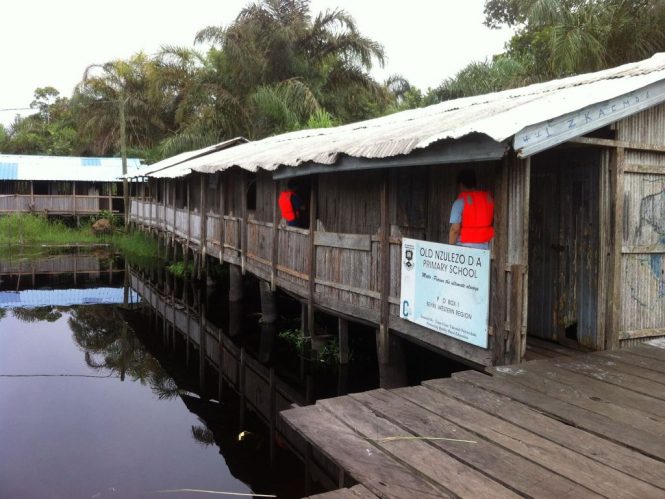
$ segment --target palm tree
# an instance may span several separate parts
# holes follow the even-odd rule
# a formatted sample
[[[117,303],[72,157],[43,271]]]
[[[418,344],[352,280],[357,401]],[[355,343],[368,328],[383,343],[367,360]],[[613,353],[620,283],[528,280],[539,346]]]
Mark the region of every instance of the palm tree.
[[[509,55],[530,59],[533,64],[532,71],[541,80],[598,70],[649,57],[655,52],[665,49],[665,32],[661,29],[665,18],[665,0],[488,0],[485,5],[486,23],[494,28],[504,23],[517,28],[517,32],[509,44]]]
[[[82,105],[80,131],[87,137],[93,153],[103,155],[112,154],[118,150],[120,135],[120,104],[125,103],[125,121],[127,125],[127,142],[130,147],[149,148],[157,144],[164,136],[168,128],[168,107],[164,105],[164,95],[157,92],[151,82],[155,74],[154,62],[145,53],[139,53],[127,60],[116,60],[101,64],[92,65],[86,68],[82,80],[76,88],[74,99]]]
[[[260,124],[252,135],[259,137],[304,125],[321,107],[341,121],[358,118],[358,109],[366,111],[359,103],[360,99],[379,100],[388,96],[384,89],[367,74],[375,62],[383,66],[385,60],[384,47],[360,33],[352,17],[342,10],[325,11],[312,19],[308,0],[263,0],[245,8],[229,27],[212,26],[199,31],[194,42],[212,44],[210,55],[219,76],[226,82],[225,87],[232,88],[249,110],[252,124],[255,120]],[[273,119],[280,114],[276,129],[265,128],[266,121]],[[307,109],[293,109],[302,102],[306,103]],[[290,98],[297,95],[306,97],[305,101]]]

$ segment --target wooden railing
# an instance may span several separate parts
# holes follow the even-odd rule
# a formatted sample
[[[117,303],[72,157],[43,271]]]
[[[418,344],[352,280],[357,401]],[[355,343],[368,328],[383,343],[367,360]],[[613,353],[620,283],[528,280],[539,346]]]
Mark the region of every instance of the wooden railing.
[[[240,266],[243,255],[246,270],[304,298],[310,297],[310,268],[314,269],[314,293],[316,301],[330,308],[343,308],[349,314],[373,321],[378,319],[381,301],[380,266],[381,262],[379,234],[347,234],[317,231],[311,240],[310,230],[279,225],[275,231],[274,223],[249,219],[245,222],[241,218],[209,212],[205,214],[205,252],[210,255]],[[166,208],[148,201],[132,200],[131,221],[172,232],[183,241],[187,241],[196,249],[201,249],[201,215],[197,212],[188,213],[185,209],[175,209],[175,230],[173,208]],[[391,278],[388,298],[391,315],[398,316],[401,258],[401,237],[394,236],[389,239],[390,272]],[[243,223],[246,224],[246,248],[243,248]],[[312,246],[315,259],[312,266],[309,262]]]
[[[112,200],[117,199],[124,199],[120,196],[84,195],[0,195],[0,213],[5,212],[47,212],[57,214],[89,214],[112,209]]]

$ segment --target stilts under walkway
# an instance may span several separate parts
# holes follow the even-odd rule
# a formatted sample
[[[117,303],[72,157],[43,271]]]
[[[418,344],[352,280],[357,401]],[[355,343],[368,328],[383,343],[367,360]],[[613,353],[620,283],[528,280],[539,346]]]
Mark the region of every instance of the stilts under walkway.
[[[473,371],[459,372],[451,378],[426,381],[420,386],[390,390],[378,390],[319,401],[316,405],[284,411],[281,416],[315,448],[339,466],[339,490],[318,496],[324,498],[393,497],[397,498],[454,497],[665,497],[665,343],[655,342],[621,350],[544,359],[513,366],[493,368],[489,375]]]

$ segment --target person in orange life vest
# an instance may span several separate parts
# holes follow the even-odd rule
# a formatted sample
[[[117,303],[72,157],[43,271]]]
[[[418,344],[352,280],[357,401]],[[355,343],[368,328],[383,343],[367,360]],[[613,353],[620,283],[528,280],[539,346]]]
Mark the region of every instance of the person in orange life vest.
[[[489,243],[494,235],[493,223],[494,203],[491,193],[487,191],[476,190],[476,176],[472,170],[462,170],[457,177],[457,182],[460,193],[451,210],[450,221],[449,244],[456,244],[468,247],[482,249],[489,249]]]
[[[304,204],[296,192],[296,184],[292,179],[288,181],[287,189],[280,193],[278,204],[281,212],[281,216],[285,219],[288,226],[299,227],[303,227],[302,222],[302,212],[306,209]]]

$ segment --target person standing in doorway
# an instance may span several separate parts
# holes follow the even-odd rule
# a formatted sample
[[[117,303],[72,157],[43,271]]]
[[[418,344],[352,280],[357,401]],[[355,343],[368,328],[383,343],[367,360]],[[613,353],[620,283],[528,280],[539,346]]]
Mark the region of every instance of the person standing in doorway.
[[[297,193],[297,189],[296,184],[293,179],[289,179],[287,186],[287,189],[281,192],[279,198],[278,202],[282,218],[284,218],[288,226],[304,228],[302,215],[306,208],[303,202]]]
[[[479,249],[489,249],[489,244],[494,235],[493,221],[494,209],[494,202],[490,191],[476,190],[476,177],[474,171],[467,169],[458,173],[457,180],[459,195],[451,208],[450,222],[449,243]]]

